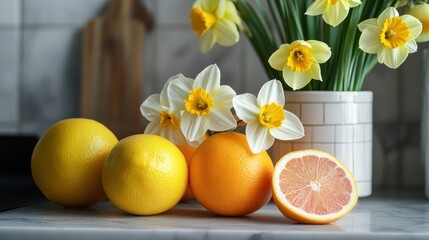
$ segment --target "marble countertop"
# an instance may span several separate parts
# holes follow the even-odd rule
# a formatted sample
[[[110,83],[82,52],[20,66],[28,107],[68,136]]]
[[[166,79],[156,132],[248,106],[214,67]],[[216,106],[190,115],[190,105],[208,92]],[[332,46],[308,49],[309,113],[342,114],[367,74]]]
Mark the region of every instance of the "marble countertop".
[[[361,198],[352,212],[336,222],[328,225],[306,225],[293,223],[281,215],[274,204],[270,203],[258,211],[245,217],[235,218],[215,216],[196,203],[181,203],[168,212],[154,216],[135,216],[127,214],[114,207],[107,201],[102,202],[90,208],[82,209],[66,209],[48,202],[42,202],[32,205],[7,211],[0,212],[0,239],[59,239],[63,240],[74,239],[190,239],[344,239],[429,239],[429,200],[425,199],[423,193],[417,192],[385,192],[366,198]]]

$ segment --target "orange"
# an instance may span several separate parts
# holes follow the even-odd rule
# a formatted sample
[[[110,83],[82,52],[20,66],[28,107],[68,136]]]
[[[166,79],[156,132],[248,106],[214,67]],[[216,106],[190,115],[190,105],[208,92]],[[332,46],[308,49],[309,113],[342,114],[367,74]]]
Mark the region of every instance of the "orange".
[[[264,151],[257,154],[252,153],[248,145],[245,135],[233,132],[223,132],[208,137],[196,150],[191,158],[190,171],[190,184],[195,197],[204,207],[215,214],[227,216],[241,216],[249,214],[256,211],[265,205],[269,200],[271,196],[271,180],[273,169],[273,164],[268,154]]]
[[[184,156],[189,167],[192,155],[196,149],[196,147],[194,147],[187,145],[179,145],[177,146]],[[185,193],[182,199],[182,201],[189,201],[194,199],[194,196],[191,189],[190,185],[190,181],[188,178],[188,185]]]
[[[114,134],[106,127],[100,123],[93,120],[80,118],[73,118],[60,121],[51,126],[43,135],[34,148],[31,163],[32,176],[37,186],[44,195],[49,200],[63,206],[72,207],[80,207],[92,205],[104,199],[105,195],[102,185],[101,176],[103,165],[111,150],[118,141]]]
[[[275,166],[273,175],[272,184],[273,199],[278,208],[286,217],[299,223],[326,224],[337,220],[344,216],[353,209],[358,199],[358,194],[356,184],[352,174],[344,165],[333,156],[325,152],[317,150],[303,150],[289,153],[282,157]]]
[[[102,180],[103,186],[109,199],[113,205],[126,212],[137,215],[152,215],[161,213],[174,207],[181,199],[186,189],[188,181],[188,167],[185,158],[179,149],[171,142],[165,138],[156,135],[144,134],[136,134],[123,139],[114,147],[104,165],[102,175]]]

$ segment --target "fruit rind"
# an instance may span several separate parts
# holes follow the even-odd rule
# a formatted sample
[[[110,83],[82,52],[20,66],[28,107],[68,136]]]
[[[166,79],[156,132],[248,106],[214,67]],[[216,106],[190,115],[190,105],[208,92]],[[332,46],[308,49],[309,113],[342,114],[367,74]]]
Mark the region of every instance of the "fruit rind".
[[[273,200],[283,215],[292,220],[300,223],[317,224],[325,224],[333,222],[341,218],[351,211],[358,201],[358,196],[357,187],[353,175],[347,167],[343,163],[339,161],[331,154],[319,150],[309,149],[307,150],[303,150],[291,152],[283,156],[277,163],[274,169],[272,183]],[[289,161],[295,158],[301,157],[306,155],[314,155],[327,158],[333,161],[345,172],[347,177],[350,179],[352,186],[351,201],[339,212],[333,214],[323,215],[319,215],[306,212],[301,209],[294,206],[288,202],[279,188],[275,188],[279,185],[279,175]]]
[[[186,189],[188,178],[188,170],[185,158],[180,150],[172,143],[166,139],[157,135],[143,134],[136,134],[123,139],[113,148],[111,153],[105,163],[103,168],[102,177],[103,186],[109,199],[112,204],[125,212],[136,215],[155,215],[167,211],[176,205],[182,197]]]

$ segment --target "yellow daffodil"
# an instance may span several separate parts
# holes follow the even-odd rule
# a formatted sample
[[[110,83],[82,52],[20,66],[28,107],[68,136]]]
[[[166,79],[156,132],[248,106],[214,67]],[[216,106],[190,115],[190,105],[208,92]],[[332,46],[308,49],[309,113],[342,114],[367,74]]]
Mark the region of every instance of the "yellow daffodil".
[[[282,140],[291,140],[300,138],[304,136],[304,129],[302,124],[298,118],[292,113],[283,109],[285,102],[284,92],[280,81],[276,80],[271,80],[263,85],[257,97],[248,93],[239,95],[233,98],[233,105],[236,112],[237,116],[247,123],[246,130],[246,137],[252,152],[257,153],[268,149],[273,145],[275,138]]]
[[[415,39],[418,37],[422,30],[422,25],[418,19],[410,15],[399,16],[398,12],[394,7],[389,7],[381,13],[379,17],[366,20],[362,22],[358,25],[359,29],[362,33],[359,42],[359,47],[365,52],[372,54],[377,54],[379,63],[381,63],[391,68],[397,68],[405,61],[409,53],[413,53],[417,51],[417,45]]]
[[[305,14],[315,16],[322,14],[324,21],[328,24],[335,27],[343,21],[347,17],[350,8],[355,7],[361,4],[361,0],[315,0],[308,8]]]
[[[215,43],[217,43],[223,46],[231,46],[239,41],[239,33],[238,28],[241,24],[241,20],[238,15],[235,5],[231,0],[196,0],[190,13],[190,20],[193,29],[201,39],[200,46],[203,53],[209,52],[213,47]]]
[[[168,91],[174,109],[182,111],[182,115],[180,127],[185,137],[190,141],[196,141],[203,138],[207,130],[218,131],[224,131],[236,128],[236,122],[230,110],[232,107],[232,99],[236,94],[234,90],[230,87],[225,85],[220,85],[220,71],[217,65],[213,64],[204,69],[194,80],[186,78],[181,78],[171,82],[171,86]]]
[[[330,58],[331,54],[330,48],[325,43],[314,40],[302,41],[304,40],[298,40],[288,44],[284,44],[269,57],[269,63],[274,69],[282,71],[283,77],[287,85],[288,85],[294,90],[303,88],[305,86],[313,79],[322,81],[319,63],[324,63]]]
[[[158,135],[164,137],[168,139],[172,142],[177,145],[184,145],[189,144],[182,132],[180,128],[180,111],[175,110],[171,105],[168,96],[168,91],[167,91],[173,79],[183,78],[183,75],[177,75],[170,78],[164,86],[160,94],[154,94],[150,96],[141,104],[140,109],[143,116],[150,122],[145,129],[144,133]]]
[[[424,42],[429,41],[429,4],[427,3],[421,3],[423,4],[414,5],[409,9],[408,14],[409,14],[417,18],[422,24],[422,31],[420,35],[416,38],[416,42]]]

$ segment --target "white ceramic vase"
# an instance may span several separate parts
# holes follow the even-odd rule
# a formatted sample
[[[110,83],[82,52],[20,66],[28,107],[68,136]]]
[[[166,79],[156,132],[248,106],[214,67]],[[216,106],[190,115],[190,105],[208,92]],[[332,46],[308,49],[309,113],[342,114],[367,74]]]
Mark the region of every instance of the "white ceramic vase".
[[[316,149],[325,151],[335,156],[347,166],[353,174],[357,183],[359,197],[365,197],[371,195],[372,191],[372,142],[373,138],[372,123],[373,117],[372,113],[373,99],[373,93],[368,91],[348,92],[320,91],[285,91],[286,104],[285,109],[292,112],[298,116],[304,125],[305,137],[294,141],[276,141],[269,152],[274,162],[278,161],[282,156],[291,151],[307,149]]]

